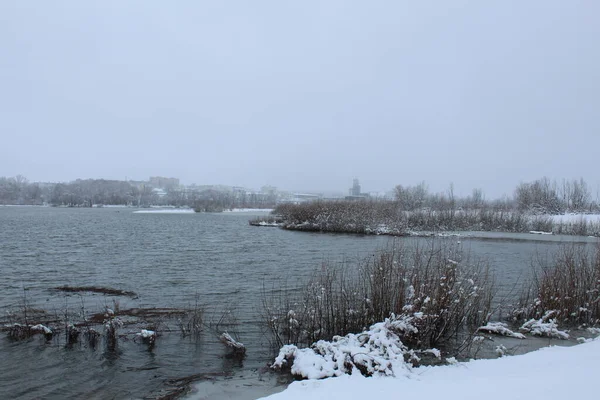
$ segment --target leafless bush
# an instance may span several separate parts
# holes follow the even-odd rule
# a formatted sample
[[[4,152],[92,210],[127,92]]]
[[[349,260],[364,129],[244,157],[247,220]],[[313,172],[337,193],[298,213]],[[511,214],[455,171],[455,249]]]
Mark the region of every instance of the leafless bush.
[[[579,324],[586,324],[595,325],[600,323],[600,245],[593,249],[585,245],[572,244],[563,246],[548,258],[539,258],[534,265],[534,276],[524,289],[518,306],[513,312],[514,320],[536,319],[547,318],[550,314],[556,321],[572,325]]]
[[[448,243],[432,242],[428,248],[397,246],[381,251],[361,261],[355,266],[348,263],[325,263],[307,283],[298,288],[281,287],[278,293],[264,291],[263,300],[264,317],[276,346],[290,344],[307,346],[320,339],[328,340],[337,335],[360,332],[369,326],[392,315],[419,316],[418,332],[407,333],[402,340],[416,348],[428,348],[447,341],[465,330],[474,331],[479,326],[486,323],[490,315],[493,286],[493,280],[486,265],[480,263],[472,264],[462,258],[460,252]]]

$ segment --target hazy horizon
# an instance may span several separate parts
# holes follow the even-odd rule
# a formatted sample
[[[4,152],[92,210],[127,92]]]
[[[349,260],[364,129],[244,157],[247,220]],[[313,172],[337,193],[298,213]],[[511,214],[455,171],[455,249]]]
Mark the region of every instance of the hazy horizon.
[[[68,181],[91,178],[145,180],[154,175],[179,178],[183,184],[218,184],[256,188],[269,184],[284,190],[346,192],[356,176],[366,192],[379,192],[425,181],[433,193],[446,190],[452,182],[457,194],[466,195],[480,187],[490,199],[512,194],[517,184],[545,177],[558,180],[584,177],[595,197],[600,183],[595,154],[600,145],[600,54],[597,50],[599,3],[591,1],[542,1],[366,2],[340,1],[285,3],[275,1],[211,3],[199,2],[118,1],[94,2],[0,2],[0,88],[0,177],[21,174],[31,181]]]

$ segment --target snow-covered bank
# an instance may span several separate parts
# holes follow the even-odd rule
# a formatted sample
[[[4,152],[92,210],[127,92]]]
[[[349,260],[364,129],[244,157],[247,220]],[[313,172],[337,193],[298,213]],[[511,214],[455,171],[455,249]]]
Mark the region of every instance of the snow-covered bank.
[[[137,210],[132,213],[143,214],[191,214],[195,213],[193,209],[145,209],[141,210]]]
[[[554,223],[578,223],[582,222],[591,223],[600,223],[600,214],[564,214],[562,215],[552,215],[551,218]]]
[[[520,356],[512,356],[491,360],[479,360],[445,366],[414,368],[411,373],[395,377],[379,377],[365,378],[359,373],[321,380],[310,380],[294,382],[284,391],[265,398],[272,400],[291,400],[318,399],[337,400],[380,398],[400,398],[460,400],[485,400],[526,399],[563,400],[569,398],[592,399],[597,397],[597,390],[594,383],[597,378],[600,359],[600,340],[596,340],[571,347],[556,347],[546,348]]]
[[[225,210],[222,212],[226,213],[230,212],[231,213],[247,213],[258,212],[265,213],[269,213],[274,210],[270,208],[235,208],[230,210]]]

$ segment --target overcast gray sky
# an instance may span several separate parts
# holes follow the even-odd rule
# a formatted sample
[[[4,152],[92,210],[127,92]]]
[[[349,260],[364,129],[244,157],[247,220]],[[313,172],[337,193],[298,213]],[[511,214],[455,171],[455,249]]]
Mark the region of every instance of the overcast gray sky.
[[[217,183],[255,187],[267,184],[295,190],[346,190],[357,176],[366,191],[391,189],[394,185],[427,182],[431,190],[442,191],[452,182],[460,194],[480,186],[490,198],[511,193],[516,183],[546,176],[559,179],[584,177],[594,189],[600,181],[600,1],[549,0],[529,1],[162,1],[7,1],[0,1],[0,177],[22,174],[33,181],[66,181],[78,178],[147,179],[149,175],[178,176],[183,183]]]

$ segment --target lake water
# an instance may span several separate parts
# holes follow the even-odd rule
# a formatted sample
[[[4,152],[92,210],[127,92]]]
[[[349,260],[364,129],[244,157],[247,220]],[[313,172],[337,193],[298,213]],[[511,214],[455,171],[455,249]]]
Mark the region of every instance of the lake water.
[[[390,244],[390,237],[306,233],[248,226],[249,213],[183,214],[134,213],[130,208],[77,209],[30,207],[0,207],[0,305],[3,315],[24,305],[59,315],[65,311],[84,308],[86,312],[102,312],[106,306],[114,308],[113,300],[118,299],[120,309],[158,307],[186,308],[197,303],[206,306],[208,319],[215,321],[228,310],[233,310],[238,323],[231,327],[249,350],[244,360],[228,357],[228,352],[208,328],[199,338],[184,337],[178,332],[164,332],[152,349],[135,339],[135,332],[126,326],[119,331],[124,335],[116,350],[109,351],[102,345],[93,348],[84,344],[65,346],[64,340],[46,340],[40,335],[21,341],[10,340],[5,334],[0,339],[0,398],[140,398],[158,396],[165,388],[167,380],[196,374],[240,376],[263,368],[272,358],[268,337],[261,323],[261,297],[276,279],[287,279],[289,284],[302,283],[325,260],[337,261],[365,256]],[[460,237],[461,245],[474,256],[487,259],[495,272],[501,293],[507,293],[530,273],[530,262],[537,255],[552,251],[563,241],[594,242],[598,239],[554,236],[474,234],[485,238]],[[63,285],[109,287],[138,293],[136,298],[106,296],[92,293],[66,294],[52,289]],[[430,239],[407,238],[397,240],[418,242]]]

